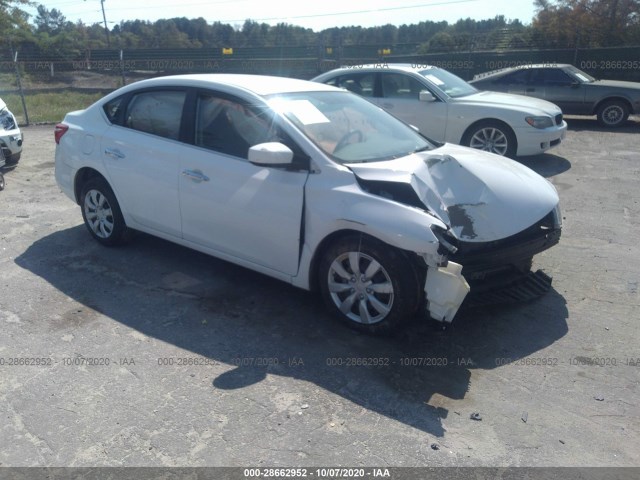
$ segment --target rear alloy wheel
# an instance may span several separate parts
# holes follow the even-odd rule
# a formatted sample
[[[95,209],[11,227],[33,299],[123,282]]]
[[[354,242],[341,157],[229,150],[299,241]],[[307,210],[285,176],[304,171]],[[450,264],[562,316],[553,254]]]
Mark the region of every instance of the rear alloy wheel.
[[[468,129],[463,138],[461,143],[466,146],[476,149],[493,153],[502,156],[511,157],[515,156],[516,150],[516,140],[512,131],[505,125],[498,122],[490,121],[484,121]]]
[[[629,114],[629,107],[624,102],[617,100],[612,100],[606,102],[599,107],[597,113],[597,118],[600,125],[605,127],[616,128],[621,126],[627,121]]]
[[[113,192],[105,180],[101,178],[95,177],[87,181],[82,190],[81,199],[82,214],[86,226],[90,233],[97,241],[106,246],[113,246],[125,243],[129,238],[129,230],[126,225],[118,203]]]
[[[410,315],[416,311],[420,303],[421,293],[413,267],[401,252],[377,241],[364,237],[355,236],[344,238],[337,242],[326,252],[321,261],[319,272],[322,292],[325,303],[339,318],[355,329],[373,334],[388,333],[396,330]]]

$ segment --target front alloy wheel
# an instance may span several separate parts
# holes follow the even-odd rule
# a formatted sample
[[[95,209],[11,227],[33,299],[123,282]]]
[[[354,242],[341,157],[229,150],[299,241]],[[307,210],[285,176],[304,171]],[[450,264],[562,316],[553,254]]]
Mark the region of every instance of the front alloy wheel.
[[[472,148],[496,154],[501,156],[512,157],[515,155],[516,147],[515,135],[505,126],[497,122],[485,121],[468,130],[463,138],[461,143]]]
[[[620,101],[615,100],[604,103],[598,110],[597,115],[598,122],[603,126],[614,128],[622,126],[627,121],[629,114],[629,109],[626,104]]]
[[[363,235],[345,237],[333,244],[323,255],[319,268],[320,285],[325,303],[339,318],[355,329],[375,334],[393,332],[411,315],[416,312],[424,295],[422,291],[420,276],[404,253],[372,238]]]
[[[393,305],[394,291],[392,283],[388,273],[377,261],[370,256],[360,252],[346,252],[335,259],[329,268],[328,286],[334,305],[346,316],[353,321],[364,324],[374,324],[383,320],[389,313]]]

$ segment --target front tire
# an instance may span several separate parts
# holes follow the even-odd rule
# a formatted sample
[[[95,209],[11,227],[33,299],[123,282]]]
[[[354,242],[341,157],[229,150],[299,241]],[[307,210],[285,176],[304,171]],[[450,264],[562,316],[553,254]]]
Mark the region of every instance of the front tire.
[[[598,122],[601,126],[611,128],[617,128],[625,124],[630,114],[629,108],[627,104],[618,100],[612,100],[604,103],[598,108],[597,117]]]
[[[514,158],[517,150],[517,142],[513,131],[506,125],[500,122],[487,120],[478,123],[469,128],[465,133],[462,139],[461,144],[468,147],[493,153],[502,156]]]
[[[371,334],[386,334],[397,330],[418,308],[423,294],[414,268],[402,252],[369,237],[361,236],[348,236],[334,243],[324,254],[321,260],[319,271],[319,278],[323,299],[330,310],[350,327]]]
[[[95,177],[88,180],[83,186],[81,196],[81,204],[82,214],[85,225],[94,239],[106,246],[114,246],[126,243],[130,237],[130,231],[126,225],[118,203],[112,190],[106,181],[101,178]]]

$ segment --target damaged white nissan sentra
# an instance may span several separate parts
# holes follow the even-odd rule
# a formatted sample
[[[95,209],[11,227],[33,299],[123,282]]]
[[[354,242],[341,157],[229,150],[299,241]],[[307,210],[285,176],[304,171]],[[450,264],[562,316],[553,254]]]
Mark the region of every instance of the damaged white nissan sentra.
[[[275,77],[218,74],[166,77],[143,81],[121,88],[85,110],[69,113],[56,128],[56,180],[64,192],[80,206],[87,229],[98,242],[108,246],[124,243],[132,230],[143,231],[252,269],[306,289],[320,289],[328,307],[351,326],[373,333],[391,331],[425,306],[433,319],[450,323],[469,291],[480,302],[507,299],[527,299],[548,290],[551,280],[542,273],[530,273],[532,256],[558,243],[561,229],[558,194],[550,183],[526,167],[497,155],[452,145],[436,146],[401,121],[352,93],[318,83]]]

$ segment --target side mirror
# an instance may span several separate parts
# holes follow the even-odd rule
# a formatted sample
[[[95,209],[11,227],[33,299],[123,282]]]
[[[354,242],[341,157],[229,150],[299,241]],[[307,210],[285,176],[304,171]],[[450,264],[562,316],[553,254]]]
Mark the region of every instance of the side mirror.
[[[419,100],[422,102],[434,102],[437,100],[436,99],[432,93],[428,91],[424,90],[419,92]]]
[[[279,142],[268,142],[255,145],[249,148],[248,159],[251,163],[261,166],[284,166],[291,165],[293,158],[293,151],[285,145]]]

